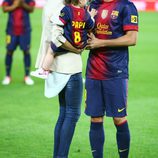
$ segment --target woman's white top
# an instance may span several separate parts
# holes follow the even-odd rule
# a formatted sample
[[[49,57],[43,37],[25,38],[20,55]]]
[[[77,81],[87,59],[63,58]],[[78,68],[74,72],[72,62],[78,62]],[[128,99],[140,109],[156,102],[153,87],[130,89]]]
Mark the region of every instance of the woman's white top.
[[[35,67],[37,68],[41,68],[42,66],[43,61],[51,41],[56,45],[59,47],[67,40],[63,37],[63,29],[59,28],[56,24],[62,24],[59,19],[59,15],[62,8],[64,7],[63,0],[57,0],[55,1],[51,0],[47,0],[47,1],[43,9],[42,26],[43,24],[41,39],[39,50],[37,58]],[[52,66],[52,70],[56,72],[67,74],[74,74],[80,72],[82,72],[82,61],[81,56],[82,55],[69,52],[68,53],[61,55],[58,56],[54,58],[54,61]]]

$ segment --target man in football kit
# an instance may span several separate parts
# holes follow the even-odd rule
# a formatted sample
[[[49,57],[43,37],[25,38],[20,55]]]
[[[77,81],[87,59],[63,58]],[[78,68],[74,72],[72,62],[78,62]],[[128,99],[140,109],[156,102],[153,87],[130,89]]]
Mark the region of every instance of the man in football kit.
[[[103,0],[99,6],[97,4],[97,14],[95,17],[95,28],[94,34],[90,34],[89,37],[87,48],[89,48],[90,52],[87,64],[86,75],[86,93],[87,91],[86,106],[85,113],[91,117],[91,122],[89,136],[91,146],[92,154],[94,158],[103,158],[103,149],[105,138],[103,124],[104,114],[108,117],[112,117],[116,128],[116,135],[119,157],[122,158],[128,158],[130,146],[130,134],[126,116],[127,114],[127,100],[128,78],[128,67],[129,57],[128,46],[132,46],[136,44],[138,28],[138,15],[137,10],[133,3],[127,0]]]
[[[3,11],[8,13],[9,15],[6,32],[7,33],[6,40],[6,45],[7,51],[5,59],[6,73],[6,75],[3,81],[2,82],[3,85],[7,85],[10,84],[11,80],[11,76],[10,74],[12,62],[13,54],[16,49],[17,46],[19,45],[24,54],[24,59],[25,75],[24,80],[27,85],[32,85],[35,83],[34,82],[29,76],[30,67],[31,63],[30,50],[31,32],[31,28],[30,23],[29,13],[33,12],[35,4],[34,0],[4,0],[2,5]]]

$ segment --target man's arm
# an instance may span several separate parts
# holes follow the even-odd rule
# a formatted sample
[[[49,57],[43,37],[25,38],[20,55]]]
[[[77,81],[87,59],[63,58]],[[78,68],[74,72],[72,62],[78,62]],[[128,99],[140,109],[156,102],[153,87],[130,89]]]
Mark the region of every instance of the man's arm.
[[[117,47],[128,46],[132,46],[136,45],[137,39],[137,31],[127,31],[126,34],[121,37],[114,39],[109,39],[105,40],[96,38],[93,34],[90,34],[89,37],[88,43],[86,48],[89,49],[94,49],[102,47]]]
[[[12,5],[8,6],[10,5],[5,5],[5,2],[2,6],[3,12],[12,12],[13,11],[21,5],[21,0],[15,0]]]

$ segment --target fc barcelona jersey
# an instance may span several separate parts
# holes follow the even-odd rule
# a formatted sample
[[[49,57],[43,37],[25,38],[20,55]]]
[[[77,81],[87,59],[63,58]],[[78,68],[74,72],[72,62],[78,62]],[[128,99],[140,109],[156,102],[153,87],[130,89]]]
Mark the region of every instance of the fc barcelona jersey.
[[[133,3],[127,0],[114,0],[110,2],[103,2],[99,6],[97,10],[98,11],[96,16],[95,17],[95,36],[100,39],[115,39],[125,35],[126,31],[138,31],[138,15],[137,10]],[[129,61],[128,48],[129,47],[126,46],[122,47],[107,47],[96,49],[91,50],[89,56],[87,66],[86,74],[88,78],[98,79],[100,80],[104,80],[112,78],[128,78],[128,63]]]
[[[7,33],[16,35],[20,35],[29,31],[31,31],[31,29],[29,15],[28,11],[27,11],[21,7],[19,7],[14,10],[15,11],[9,12],[9,14],[7,28]],[[13,4],[13,0],[4,0],[2,5],[5,6],[9,6]],[[33,0],[24,0],[28,5],[33,6],[35,5],[35,1]]]
[[[86,9],[82,8],[78,8],[71,5],[66,5],[61,11],[59,19],[63,22],[64,26],[64,36],[75,48],[82,45],[81,49],[82,48],[86,45],[87,38],[87,35],[88,31],[92,29],[94,26],[94,22],[91,17],[89,13],[88,13]]]

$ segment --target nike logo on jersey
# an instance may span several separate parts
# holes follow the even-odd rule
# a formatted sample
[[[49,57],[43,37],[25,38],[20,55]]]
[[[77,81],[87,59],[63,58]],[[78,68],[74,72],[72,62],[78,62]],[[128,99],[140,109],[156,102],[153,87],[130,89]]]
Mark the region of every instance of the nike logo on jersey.
[[[123,111],[125,108],[121,108],[123,109],[118,109],[118,111],[119,113]]]

